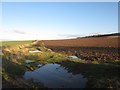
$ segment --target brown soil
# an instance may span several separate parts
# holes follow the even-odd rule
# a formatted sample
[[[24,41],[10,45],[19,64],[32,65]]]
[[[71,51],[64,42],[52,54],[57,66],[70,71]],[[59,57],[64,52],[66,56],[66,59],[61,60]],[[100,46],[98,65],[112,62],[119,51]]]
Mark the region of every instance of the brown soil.
[[[118,37],[115,37],[113,38],[109,36],[110,37],[92,37],[86,38],[72,39],[57,40],[44,40],[45,45],[48,46],[68,46],[83,47],[119,47],[118,44]]]

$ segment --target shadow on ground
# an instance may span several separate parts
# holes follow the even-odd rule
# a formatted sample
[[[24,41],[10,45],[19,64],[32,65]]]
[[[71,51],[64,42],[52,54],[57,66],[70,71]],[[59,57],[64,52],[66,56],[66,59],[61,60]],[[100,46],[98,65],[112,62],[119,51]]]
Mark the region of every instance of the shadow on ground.
[[[82,74],[89,79],[88,80],[88,81],[86,89],[87,88],[108,88],[116,90],[120,89],[120,77],[119,79],[120,71],[119,73],[120,69],[120,66],[116,65],[106,64],[97,64],[83,63],[70,61],[68,62],[64,62],[60,64],[68,70],[68,72],[72,72],[73,74],[77,74],[81,73]]]

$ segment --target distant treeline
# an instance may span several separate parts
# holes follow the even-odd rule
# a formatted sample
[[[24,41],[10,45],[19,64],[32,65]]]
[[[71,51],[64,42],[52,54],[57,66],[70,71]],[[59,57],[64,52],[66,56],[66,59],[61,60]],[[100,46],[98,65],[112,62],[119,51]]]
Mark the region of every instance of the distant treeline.
[[[81,38],[85,38],[94,37],[100,37],[113,36],[120,36],[120,33],[111,33],[113,34],[109,34],[97,35],[88,36],[82,37],[77,37],[77,39]]]

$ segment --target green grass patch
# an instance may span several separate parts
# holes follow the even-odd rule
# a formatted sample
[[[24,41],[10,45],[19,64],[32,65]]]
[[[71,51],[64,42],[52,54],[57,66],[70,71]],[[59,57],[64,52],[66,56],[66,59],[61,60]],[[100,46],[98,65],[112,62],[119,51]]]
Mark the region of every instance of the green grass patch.
[[[29,44],[33,41],[31,40],[28,40],[24,41],[2,41],[2,45],[1,43],[0,46],[11,46],[18,45]]]

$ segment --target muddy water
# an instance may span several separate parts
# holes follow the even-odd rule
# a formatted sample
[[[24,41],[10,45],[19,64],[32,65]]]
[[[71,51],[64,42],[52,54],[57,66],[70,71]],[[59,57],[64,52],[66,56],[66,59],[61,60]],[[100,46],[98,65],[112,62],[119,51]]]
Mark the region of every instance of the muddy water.
[[[35,82],[42,83],[49,88],[85,88],[87,80],[82,74],[78,74],[74,75],[72,73],[68,73],[68,71],[63,67],[59,64],[48,64],[44,65],[37,69],[33,71],[26,71],[24,75],[24,78],[27,80],[33,80]]]

